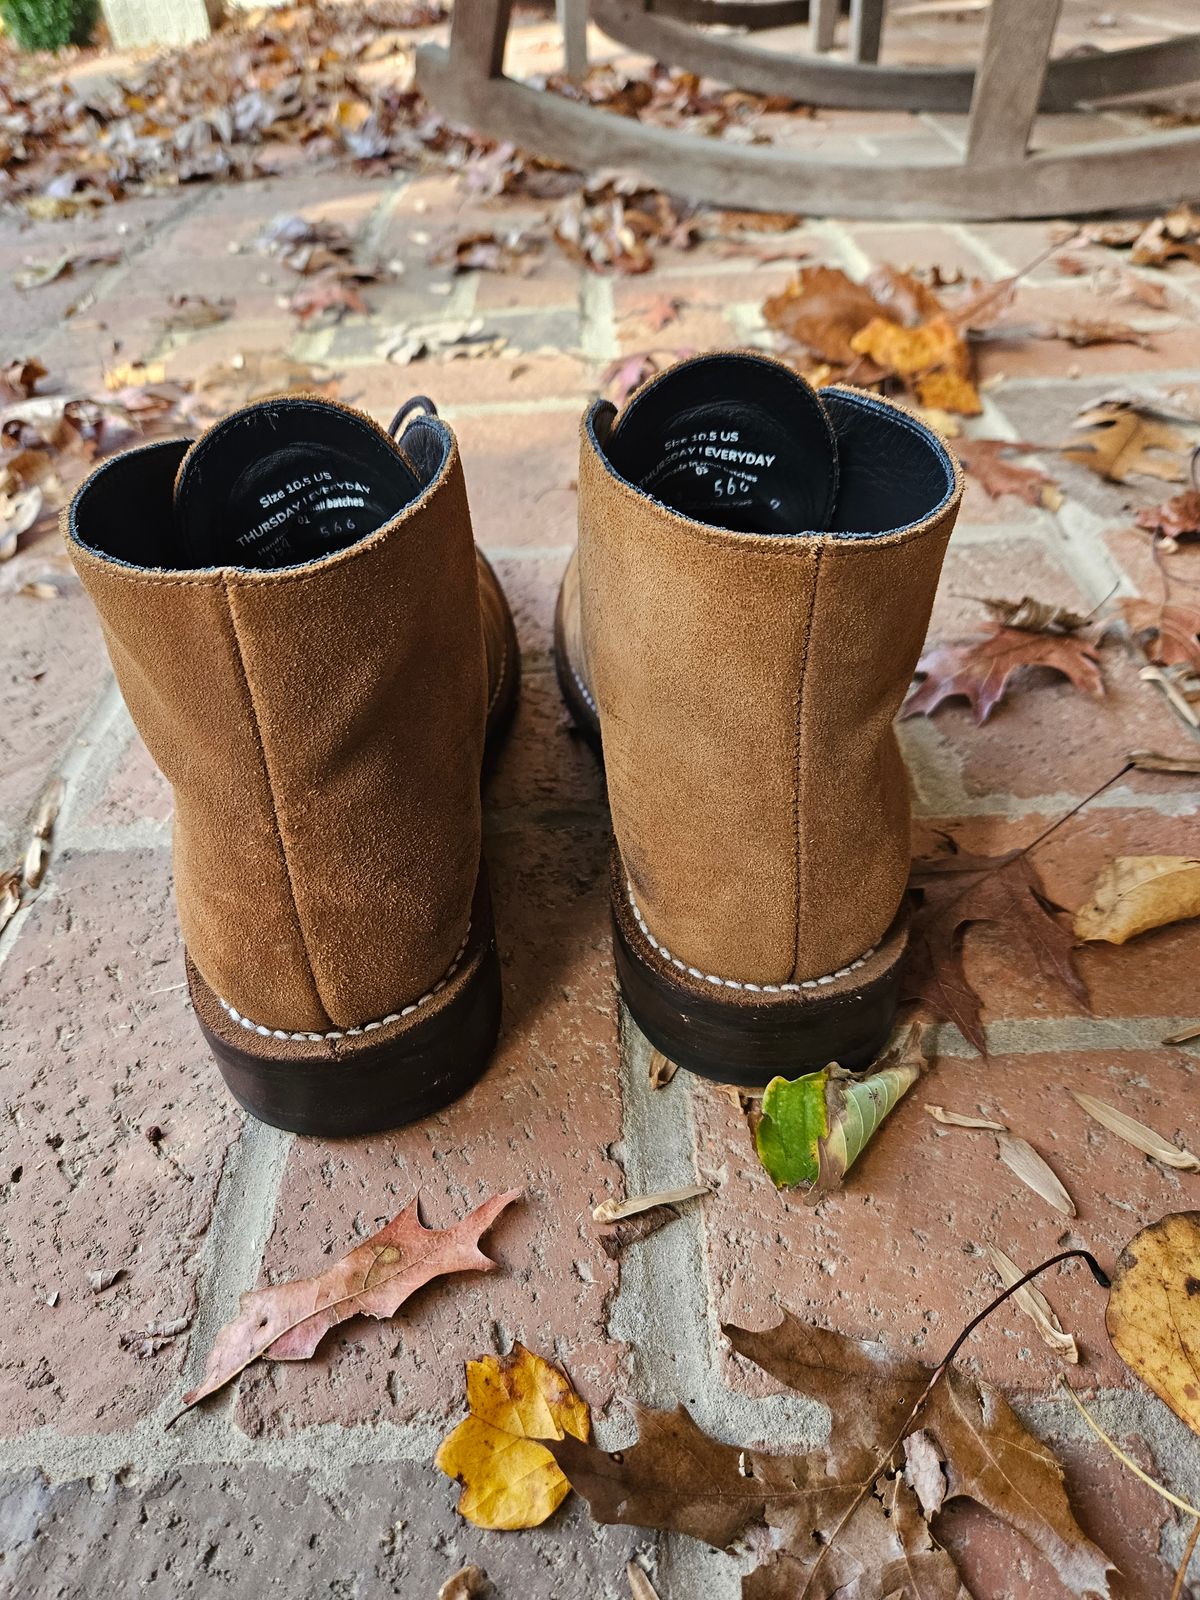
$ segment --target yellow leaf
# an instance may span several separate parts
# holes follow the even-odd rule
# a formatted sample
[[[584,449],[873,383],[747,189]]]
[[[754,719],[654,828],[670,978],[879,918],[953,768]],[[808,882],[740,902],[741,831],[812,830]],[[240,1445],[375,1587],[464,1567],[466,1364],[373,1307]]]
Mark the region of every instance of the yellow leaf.
[[[104,375],[105,386],[111,393],[129,387],[165,382],[165,368],[162,363],[134,363],[121,363],[107,370]]]
[[[487,1356],[466,1364],[468,1417],[444,1440],[436,1455],[436,1466],[464,1485],[457,1510],[477,1527],[502,1530],[535,1527],[546,1520],[570,1491],[570,1485],[548,1450],[535,1442],[540,1439],[563,1439],[565,1432],[586,1443],[591,1432],[588,1404],[576,1394],[564,1372],[518,1343],[508,1357]]]
[[[1200,1433],[1200,1386],[1196,1383],[1200,1364],[1200,1293],[1196,1292],[1200,1263],[1200,1212],[1190,1211],[1165,1216],[1135,1236],[1121,1256],[1114,1277],[1106,1314],[1108,1336],[1119,1357],[1195,1432]]]
[[[944,366],[959,367],[964,359],[965,347],[959,333],[945,317],[935,317],[913,328],[905,328],[885,317],[874,317],[851,338],[850,345],[855,352],[870,357],[878,365],[901,376],[911,376]],[[938,405],[942,403],[931,399],[927,404]]]
[[[1141,933],[1180,920],[1200,916],[1200,860],[1188,857],[1150,855],[1119,857],[1104,868],[1095,882],[1090,900],[1074,915],[1074,934],[1080,939],[1121,944]]]
[[[970,416],[979,415],[983,410],[977,389],[970,379],[953,370],[941,369],[927,374],[915,380],[915,390],[921,405],[936,414],[953,412]],[[952,438],[961,430],[955,428],[955,434],[945,435]]]

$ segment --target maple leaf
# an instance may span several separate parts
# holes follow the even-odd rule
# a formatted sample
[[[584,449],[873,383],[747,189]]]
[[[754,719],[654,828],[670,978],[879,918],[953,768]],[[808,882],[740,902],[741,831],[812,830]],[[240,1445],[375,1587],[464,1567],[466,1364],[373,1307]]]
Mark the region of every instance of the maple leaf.
[[[1143,597],[1129,597],[1117,601],[1118,608],[1131,633],[1141,646],[1149,660],[1161,665],[1184,665],[1200,669],[1200,605],[1192,603],[1155,602]]]
[[[905,1357],[892,1357],[882,1345],[806,1325],[787,1312],[779,1326],[759,1332],[723,1326],[732,1348],[784,1385],[826,1406],[832,1415],[827,1445],[795,1455],[772,1455],[719,1442],[703,1432],[682,1406],[670,1413],[634,1407],[639,1436],[633,1445],[609,1453],[568,1437],[547,1445],[573,1486],[585,1497],[596,1521],[683,1532],[723,1549],[760,1522],[772,1528],[773,1551],[743,1582],[743,1600],[802,1600],[918,1594],[925,1600],[957,1600],[968,1595],[948,1553],[936,1545],[916,1494],[895,1461],[911,1435],[924,1456],[923,1482],[939,1463],[945,1479],[931,1505],[965,1498],[975,1502],[1010,1526],[1075,1595],[1107,1597],[1111,1562],[1078,1528],[1066,1497],[1062,1471],[1050,1450],[1030,1434],[997,1391],[954,1368],[932,1369]]]
[[[914,862],[910,882],[920,898],[911,927],[909,956],[904,975],[904,999],[918,1002],[936,1017],[952,1022],[983,1057],[988,1054],[980,999],[967,978],[963,958],[964,937],[971,926],[986,922],[1003,928],[1007,938],[1020,940],[1027,948],[1039,973],[1060,985],[1086,1008],[1089,994],[1075,965],[1073,935],[1055,916],[1062,909],[1049,899],[1028,853],[1020,851],[992,858],[959,852],[953,843],[946,854]]]
[[[1144,509],[1137,516],[1136,523],[1138,527],[1163,538],[1176,539],[1195,534],[1200,534],[1200,491],[1189,490],[1156,506]]]
[[[1079,636],[1033,632],[993,624],[989,631],[977,638],[957,643],[935,645],[922,656],[916,672],[925,680],[913,691],[903,709],[902,716],[931,715],[944,700],[955,697],[967,698],[978,724],[984,723],[1004,698],[1015,674],[1027,667],[1045,667],[1061,675],[1084,692],[1098,698],[1104,694],[1103,683],[1094,646]]]
[[[562,1370],[517,1343],[506,1357],[487,1356],[466,1364],[466,1380],[469,1414],[440,1445],[434,1462],[442,1471],[464,1484],[457,1510],[475,1526],[491,1529],[533,1528],[546,1520],[570,1491],[570,1485],[542,1441],[570,1436],[586,1441],[590,1431],[590,1411]]]
[[[490,1271],[496,1264],[478,1248],[478,1240],[522,1191],[512,1190],[488,1200],[445,1231],[427,1229],[420,1221],[417,1197],[383,1228],[314,1278],[293,1280],[242,1294],[238,1316],[216,1336],[201,1383],[182,1397],[185,1409],[221,1388],[257,1359],[302,1360],[310,1358],[327,1332],[352,1316],[391,1317],[415,1291],[437,1277],[461,1271]]]
[[[1021,465],[1006,459],[1009,452],[1024,453],[1037,447],[1022,442],[985,438],[956,440],[955,451],[965,470],[977,480],[991,498],[999,498],[1008,494],[1016,495],[1030,505],[1043,505],[1053,510],[1061,503],[1061,494],[1053,480],[1038,468]]]

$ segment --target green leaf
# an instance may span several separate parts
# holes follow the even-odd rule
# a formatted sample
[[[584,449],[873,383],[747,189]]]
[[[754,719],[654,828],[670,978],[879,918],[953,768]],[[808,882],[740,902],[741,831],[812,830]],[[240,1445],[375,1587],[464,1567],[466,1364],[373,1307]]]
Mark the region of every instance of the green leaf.
[[[920,1075],[924,1061],[915,1047],[919,1029],[915,1023],[898,1045],[878,1062],[874,1072],[859,1078],[834,1064],[791,1081],[779,1076],[771,1081],[763,1094],[762,1113],[755,1134],[757,1150],[764,1167],[779,1188],[809,1184],[811,1200],[837,1186],[892,1109]]]

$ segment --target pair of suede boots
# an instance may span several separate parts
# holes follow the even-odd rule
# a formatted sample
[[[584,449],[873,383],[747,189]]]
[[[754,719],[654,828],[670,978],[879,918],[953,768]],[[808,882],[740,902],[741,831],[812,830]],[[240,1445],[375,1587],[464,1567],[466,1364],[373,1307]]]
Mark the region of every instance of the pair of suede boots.
[[[70,554],[94,602],[130,714],[175,793],[175,883],[192,1005],[231,1091],[252,1114],[281,1127],[328,1137],[384,1129],[430,1113],[463,1091],[483,1072],[500,1028],[501,986],[481,838],[480,778],[516,707],[520,659],[511,614],[494,572],[475,548],[455,437],[428,401],[410,402],[386,433],[365,415],[332,402],[294,396],[252,404],[189,442],[152,443],[105,462],[80,488],[64,519]],[[815,391],[779,361],[738,352],[687,359],[641,387],[621,411],[597,401],[583,418],[578,547],[563,580],[554,632],[559,682],[575,723],[603,756],[613,822],[610,889],[618,980],[634,1020],[669,1060],[718,1080],[752,1086],[838,1061],[851,1069],[869,1064],[892,1026],[905,943],[910,798],[892,723],[918,658],[962,485],[943,442],[900,407],[846,387]]]

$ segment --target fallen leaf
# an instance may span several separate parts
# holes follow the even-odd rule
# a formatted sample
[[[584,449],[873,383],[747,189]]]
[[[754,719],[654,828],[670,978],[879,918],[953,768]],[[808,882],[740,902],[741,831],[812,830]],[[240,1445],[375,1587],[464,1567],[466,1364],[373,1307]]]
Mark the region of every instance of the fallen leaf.
[[[1200,1038],[1200,1026],[1189,1026],[1184,1029],[1167,1036],[1162,1041],[1164,1045],[1179,1045]]]
[[[1131,751],[1128,758],[1135,769],[1154,772],[1200,775],[1200,757],[1180,756],[1172,756],[1157,752],[1145,751]]]
[[[1054,327],[1048,335],[1080,348],[1110,344],[1122,344],[1135,345],[1144,348],[1154,348],[1150,335],[1127,324],[1107,319],[1076,318],[1066,320]]]
[[[1119,857],[1104,867],[1094,884],[1090,899],[1075,915],[1074,930],[1077,939],[1120,944],[1145,932],[1178,921],[1200,916],[1200,859],[1179,856],[1151,855]]]
[[[1078,636],[1032,632],[994,624],[989,631],[975,638],[955,643],[933,645],[922,657],[916,671],[923,681],[913,690],[903,708],[901,716],[930,715],[948,698],[966,698],[978,724],[984,723],[1008,694],[1018,673],[1029,667],[1045,668],[1069,680],[1077,688],[1095,698],[1103,697],[1104,686],[1094,645]]]
[[[0,401],[20,401],[32,396],[39,381],[48,375],[47,370],[39,361],[28,359],[13,359],[0,368]]]
[[[1018,1178],[1055,1210],[1068,1217],[1074,1217],[1077,1213],[1074,1202],[1051,1167],[1029,1142],[1008,1132],[995,1134],[1000,1158]]]
[[[1075,967],[1073,934],[1055,918],[1060,909],[1047,897],[1033,863],[1024,851],[997,857],[978,857],[958,850],[951,840],[947,853],[914,862],[911,881],[919,901],[913,920],[903,994],[934,1017],[953,1022],[968,1041],[986,1058],[987,1050],[980,1001],[966,975],[963,956],[964,938],[972,926],[987,922],[1001,928],[1009,942],[1021,941],[1043,977],[1060,985],[1085,1007],[1088,1002],[1087,990]]]
[[[838,268],[813,265],[802,267],[787,288],[763,302],[762,313],[767,325],[821,358],[839,365],[851,365],[857,356],[852,344],[853,337],[880,313],[881,307],[873,294]]]
[[[1200,1278],[1200,1212],[1188,1211],[1167,1215],[1138,1233],[1123,1251],[1114,1274],[1105,1320],[1109,1339],[1121,1360],[1198,1435],[1200,1431]]]
[[[1150,1157],[1175,1170],[1200,1172],[1200,1159],[1186,1149],[1178,1147],[1150,1128],[1125,1113],[1092,1095],[1079,1091],[1072,1091],[1075,1100],[1086,1112],[1110,1131]]]
[[[458,1504],[459,1513],[478,1528],[512,1529],[538,1526],[547,1519],[571,1490],[550,1451],[537,1441],[561,1440],[566,1435],[586,1441],[591,1430],[588,1405],[575,1393],[565,1373],[518,1343],[507,1357],[486,1356],[466,1364],[468,1415],[440,1445],[435,1460],[439,1469],[464,1485]]]
[[[1076,1525],[1065,1494],[1061,1468],[1048,1448],[1032,1437],[999,1394],[953,1367],[931,1386],[932,1370],[875,1344],[812,1327],[787,1314],[777,1327],[756,1333],[725,1324],[723,1331],[737,1354],[751,1360],[777,1381],[830,1409],[832,1422],[826,1446],[795,1455],[773,1455],[716,1441],[699,1429],[683,1406],[670,1413],[636,1406],[637,1442],[611,1453],[567,1437],[550,1445],[551,1452],[598,1521],[687,1533],[723,1550],[745,1534],[760,1552],[751,1530],[765,1522],[772,1532],[769,1553],[743,1583],[744,1600],[782,1600],[919,1596],[924,1600],[962,1600],[966,1593],[949,1554],[934,1544],[917,1496],[892,1463],[901,1447],[915,1458],[931,1504],[970,1498],[1005,1522],[1045,1559],[1075,1595],[1108,1596],[1109,1561]],[[933,1482],[935,1462],[941,1467],[942,1483]]]
[[[1200,533],[1200,491],[1189,490],[1154,507],[1143,509],[1136,518],[1136,526],[1163,538],[1175,540]]]
[[[1065,1331],[1044,1294],[1032,1283],[1026,1283],[1012,1295],[1012,1299],[1033,1322],[1043,1342],[1070,1364],[1078,1364],[1080,1358],[1077,1343],[1073,1336]],[[1026,1275],[1007,1254],[994,1245],[988,1245],[988,1252],[1004,1287],[1010,1288]]]
[[[229,319],[235,308],[234,300],[221,298],[214,301],[205,296],[180,293],[171,296],[169,314],[161,320],[165,331],[193,331],[216,325]]]
[[[974,383],[961,373],[948,370],[940,370],[922,375],[914,380],[914,392],[921,405],[932,412],[950,412],[968,416],[979,415],[982,410],[982,403]]]
[[[1003,626],[1033,633],[1072,634],[1087,625],[1089,618],[1067,608],[1040,601],[1025,595],[1020,601],[1014,602],[1003,599],[985,597],[979,602],[989,610]]]
[[[657,296],[645,305],[633,309],[627,316],[636,319],[645,326],[650,333],[658,333],[678,320],[679,313],[685,302],[680,298],[666,294]]]
[[[1135,265],[1154,266],[1166,266],[1172,259],[1181,258],[1200,263],[1200,213],[1187,206],[1181,205],[1146,225],[1133,242],[1131,258]]]
[[[947,1111],[941,1106],[933,1104],[926,1104],[925,1109],[937,1122],[945,1126],[967,1129],[1000,1132],[1008,1131],[1005,1125],[991,1120],[969,1116]]]
[[[122,1347],[130,1350],[140,1358],[150,1357],[167,1347],[191,1326],[191,1316],[181,1316],[162,1323],[152,1324],[143,1330],[122,1332],[119,1337],[119,1342]]]
[[[492,1587],[484,1570],[476,1564],[470,1564],[459,1571],[440,1586],[438,1593],[438,1600],[480,1600]]]
[[[1120,599],[1116,605],[1131,634],[1151,662],[1166,666],[1183,666],[1200,669],[1200,604],[1165,601],[1155,602],[1140,596]]]
[[[89,1286],[93,1293],[100,1293],[110,1287],[123,1275],[124,1269],[118,1266],[117,1268],[103,1269],[89,1272],[87,1276]]]
[[[391,1317],[416,1290],[436,1277],[463,1271],[490,1271],[496,1264],[478,1248],[478,1240],[522,1191],[512,1190],[486,1201],[447,1230],[429,1230],[420,1222],[417,1198],[380,1230],[314,1278],[293,1280],[242,1294],[239,1315],[216,1336],[201,1383],[182,1398],[185,1409],[224,1386],[255,1360],[308,1360],[328,1331],[352,1316]]]
[[[903,1444],[905,1459],[905,1479],[916,1495],[923,1514],[928,1518],[936,1514],[944,1504],[946,1489],[946,1479],[937,1447],[928,1433],[921,1429],[905,1437]]]
[[[808,1184],[812,1200],[838,1186],[894,1106],[920,1076],[924,1063],[917,1046],[920,1028],[913,1024],[901,1041],[865,1076],[855,1076],[834,1064],[791,1081],[777,1076],[766,1087],[755,1132],[756,1149],[765,1169],[779,1188]]]
[[[34,527],[42,513],[45,499],[43,489],[34,485],[17,491],[11,495],[0,491],[0,561],[11,559],[16,552],[20,536]]]
[[[1032,447],[1019,442],[986,438],[982,439],[960,439],[954,448],[965,470],[978,481],[991,498],[1014,495],[1031,505],[1041,505],[1055,511],[1062,502],[1061,492],[1051,478],[1038,468],[1021,465],[1006,458],[1009,453],[1024,454]]]
[[[286,301],[287,309],[297,317],[301,326],[306,326],[315,319],[328,313],[333,313],[333,320],[340,321],[347,311],[366,316],[370,309],[353,281],[337,274],[319,273],[296,289]]]
[[[1139,412],[1135,407],[1104,403],[1085,410],[1073,425],[1084,432],[1080,444],[1060,447],[1064,457],[1081,464],[1107,480],[1124,483],[1132,475],[1152,476],[1168,481],[1183,481],[1185,474],[1181,454],[1188,449],[1188,440],[1178,429]]]
[[[636,1562],[631,1560],[627,1563],[626,1574],[630,1589],[631,1600],[659,1600],[658,1594],[644,1571]]]
[[[648,1083],[652,1090],[662,1089],[672,1081],[678,1072],[678,1065],[670,1061],[657,1050],[651,1050],[648,1070]]]
[[[658,1193],[631,1197],[623,1201],[609,1200],[595,1206],[592,1212],[593,1220],[600,1223],[612,1223],[661,1206],[671,1206],[712,1193],[711,1188],[706,1184],[697,1184]]]
[[[628,1246],[651,1236],[672,1221],[678,1220],[682,1213],[672,1206],[662,1206],[607,1226],[599,1238],[600,1245],[610,1259],[618,1260]]]
[[[638,352],[620,358],[609,366],[601,376],[600,387],[617,409],[621,409],[638,387],[659,370],[659,362],[650,352]]]
[[[44,286],[72,273],[79,268],[95,265],[114,263],[122,259],[120,251],[108,249],[92,249],[75,252],[67,251],[48,262],[36,263],[18,273],[13,280],[18,289],[26,291]]]

